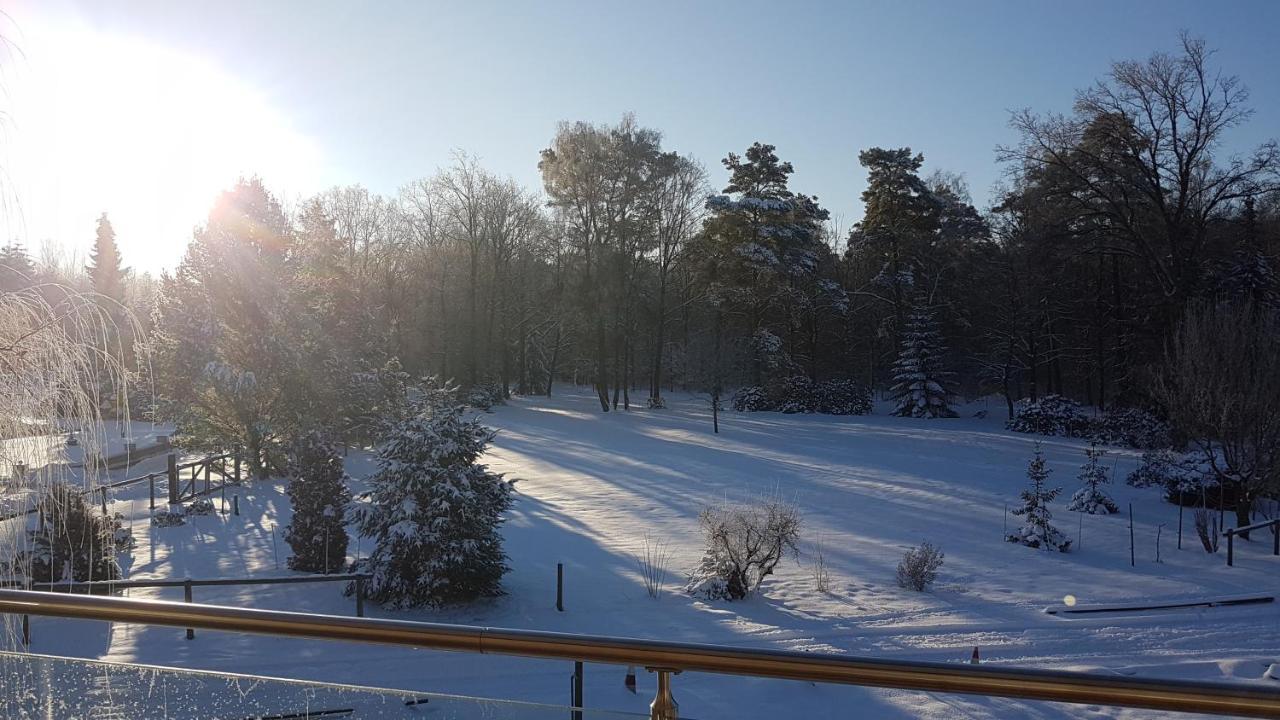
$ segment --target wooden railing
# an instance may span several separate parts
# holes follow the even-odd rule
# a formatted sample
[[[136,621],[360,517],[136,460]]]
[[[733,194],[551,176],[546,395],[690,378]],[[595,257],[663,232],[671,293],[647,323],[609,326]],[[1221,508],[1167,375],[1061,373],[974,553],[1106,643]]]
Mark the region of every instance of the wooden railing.
[[[658,694],[650,708],[653,720],[675,720],[678,710],[671,691],[672,675],[685,671],[857,685],[929,692],[970,694],[1035,700],[1262,718],[1280,718],[1280,691],[1254,685],[1143,679],[1098,674],[884,659],[548,632],[333,616],[131,599],[0,589],[0,613],[84,619],[262,634],[272,636],[373,643],[453,651],[642,666],[658,674]]]
[[[1271,527],[1273,535],[1273,555],[1280,556],[1280,519],[1272,519],[1246,526],[1227,529],[1223,534],[1227,539],[1227,566],[1234,566],[1234,540],[1236,535],[1247,533],[1251,531]]]

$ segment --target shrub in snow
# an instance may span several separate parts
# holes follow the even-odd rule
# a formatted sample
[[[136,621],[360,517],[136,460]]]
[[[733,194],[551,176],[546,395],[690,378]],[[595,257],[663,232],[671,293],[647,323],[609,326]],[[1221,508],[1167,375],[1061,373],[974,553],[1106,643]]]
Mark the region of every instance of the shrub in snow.
[[[828,380],[814,383],[805,375],[794,375],[774,379],[764,386],[750,386],[740,389],[733,398],[733,408],[740,412],[771,411],[793,414],[800,413],[817,413],[839,415],[867,414],[871,409],[870,392],[854,380]]]
[[[1109,469],[1100,461],[1107,453],[1094,442],[1086,451],[1088,461],[1081,467],[1080,479],[1082,486],[1073,496],[1067,508],[1070,511],[1082,512],[1090,514],[1112,514],[1118,512],[1118,508],[1114,502],[1103,490],[1103,486],[1110,483]]]
[[[648,409],[666,409],[665,401],[660,397],[654,397],[650,396],[648,399],[647,404]]]
[[[1099,443],[1124,446],[1147,450],[1171,447],[1173,442],[1171,430],[1167,423],[1148,411],[1138,408],[1118,408],[1109,411],[1093,424],[1091,436]]]
[[[215,507],[212,500],[202,498],[191,501],[184,509],[185,516],[201,516],[215,514]]]
[[[133,535],[131,525],[124,525],[124,516],[119,513],[115,513],[114,520],[113,543],[117,552],[125,552],[132,549],[136,544]]]
[[[835,415],[861,415],[870,413],[872,408],[870,392],[860,383],[850,380],[829,380],[818,383],[815,393],[816,397],[816,412]]]
[[[173,527],[180,526],[185,524],[185,515],[180,511],[162,511],[154,512],[151,518],[151,524],[158,527]]]
[[[918,547],[908,549],[897,566],[896,577],[899,587],[916,591],[925,591],[936,579],[945,557],[943,551],[927,541],[923,541]]]
[[[1206,552],[1210,554],[1216,553],[1219,548],[1219,540],[1221,528],[1219,526],[1219,516],[1217,512],[1204,508],[1197,508],[1194,512],[1194,524],[1197,534]]]
[[[768,394],[762,386],[749,386],[739,389],[735,394],[732,401],[733,409],[740,412],[752,412],[772,410]]]
[[[349,538],[344,524],[351,496],[341,456],[334,445],[319,433],[310,433],[295,443],[288,472],[289,478],[287,489],[294,514],[283,535],[294,553],[288,560],[289,568],[300,571],[329,573],[341,571],[345,563]]]
[[[1027,475],[1030,481],[1030,487],[1021,492],[1022,506],[1012,511],[1014,515],[1024,517],[1024,524],[1014,532],[1007,535],[1005,540],[1036,548],[1054,549],[1066,553],[1072,542],[1051,524],[1052,515],[1047,505],[1061,493],[1061,488],[1047,488],[1046,482],[1051,471],[1046,466],[1044,458],[1037,444],[1034,457],[1028,467]]]
[[[893,368],[894,384],[890,391],[898,404],[892,414],[905,417],[956,417],[956,413],[949,405],[953,393],[948,386],[949,373],[943,370],[943,361],[946,351],[940,331],[932,312],[921,304],[909,316],[903,334],[902,347]]]
[[[699,516],[705,543],[704,557],[691,575],[687,589],[692,594],[712,600],[735,600],[744,598],[756,589],[766,576],[771,574],[786,553],[796,554],[801,518],[797,507],[777,499],[767,499],[756,503],[705,508]]]
[[[510,486],[476,460],[495,433],[474,419],[463,419],[463,407],[445,402],[447,395],[437,395],[423,413],[400,423],[377,451],[377,471],[369,479],[368,501],[354,511],[361,534],[376,541],[373,553],[355,564],[354,571],[370,573],[369,598],[390,607],[440,606],[501,594],[500,579],[508,569],[498,529],[511,502]]]
[[[1162,487],[1170,501],[1181,502],[1192,499],[1182,497],[1189,494],[1200,495],[1212,494],[1207,488],[1217,484],[1216,476],[1200,454],[1186,454],[1167,449],[1144,451],[1140,465],[1128,475],[1126,482],[1133,487]]]
[[[1058,395],[1046,395],[1035,401],[1024,400],[1019,403],[1014,417],[1006,423],[1006,428],[1016,432],[1069,437],[1088,437],[1091,430],[1091,422],[1077,401]]]
[[[494,405],[505,405],[505,397],[501,384],[491,379],[486,379],[470,388],[466,396],[466,404],[471,407],[485,411],[489,411]]]
[[[793,375],[780,379],[771,390],[776,410],[787,414],[800,414],[813,412],[817,404],[814,383],[805,375]]]
[[[116,555],[120,521],[117,517],[96,514],[79,491],[65,483],[53,483],[37,503],[41,526],[28,532],[28,549],[19,564],[25,568],[33,582],[114,580],[120,576]]]

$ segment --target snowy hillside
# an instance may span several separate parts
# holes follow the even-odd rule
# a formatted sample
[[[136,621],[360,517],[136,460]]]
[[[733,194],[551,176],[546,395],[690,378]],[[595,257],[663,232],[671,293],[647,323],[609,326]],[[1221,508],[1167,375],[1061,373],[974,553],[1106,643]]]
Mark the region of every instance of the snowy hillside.
[[[713,435],[705,401],[669,398],[669,410],[600,413],[592,396],[571,393],[551,398],[518,399],[482,419],[499,430],[486,462],[515,481],[516,499],[504,532],[513,570],[504,580],[507,596],[463,610],[393,613],[371,608],[370,615],[894,658],[966,662],[977,645],[985,663],[1164,677],[1261,683],[1269,663],[1280,661],[1280,604],[1071,617],[1044,614],[1045,606],[1180,600],[1262,591],[1280,593],[1280,559],[1270,556],[1270,536],[1237,546],[1236,568],[1201,550],[1187,521],[1182,550],[1176,549],[1178,513],[1152,490],[1135,490],[1122,484],[1137,459],[1133,451],[1114,450],[1105,458],[1119,481],[1109,488],[1122,510],[1135,505],[1136,567],[1130,568],[1128,516],[1080,517],[1065,510],[1085,456],[1082,442],[1003,431],[1001,405],[962,408],[960,420],[723,413],[720,435]],[[38,652],[553,703],[567,703],[570,664],[200,632],[188,642],[179,630],[33,618],[33,651]],[[704,675],[685,674],[674,682],[683,717],[827,717],[861,707],[867,717],[1153,717],[1157,714]],[[290,515],[280,482],[243,488],[239,515],[200,516],[181,528],[149,527],[143,488],[117,498],[114,509],[133,518],[138,545],[125,568],[128,578],[286,574],[288,548],[279,534]],[[682,592],[683,579],[703,553],[696,516],[708,504],[778,494],[804,513],[801,558],[787,558],[759,595],[738,603],[704,603]],[[1014,507],[1037,438],[1052,470],[1049,483],[1067,489],[1053,507],[1056,525],[1079,544],[1067,554],[1038,551],[1003,541],[1005,506]],[[334,585],[199,589],[195,601],[352,615],[353,603]],[[653,680],[641,674],[637,696],[623,688],[624,667],[587,666],[586,706],[643,712],[652,696]],[[947,554],[934,590],[916,594],[897,587],[893,572],[905,548],[929,539]],[[636,558],[647,536],[669,543],[668,586],[660,600],[647,597]],[[818,542],[832,578],[827,592],[816,588],[813,565]],[[554,610],[556,563],[565,564],[565,613]],[[360,478],[371,470],[368,455],[352,453],[347,470]],[[131,596],[181,599],[181,590],[133,590]],[[1161,562],[1155,563],[1157,528],[1161,523]],[[353,538],[351,556],[369,551]]]

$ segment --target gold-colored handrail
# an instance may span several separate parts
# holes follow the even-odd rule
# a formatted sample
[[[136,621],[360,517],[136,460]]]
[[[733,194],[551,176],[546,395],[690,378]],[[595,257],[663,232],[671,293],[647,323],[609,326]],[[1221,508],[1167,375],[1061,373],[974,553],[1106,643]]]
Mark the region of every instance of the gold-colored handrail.
[[[644,666],[659,672],[689,671],[1036,700],[1264,718],[1280,718],[1280,691],[1243,685],[1111,677],[1094,674],[866,658],[534,631],[347,617],[109,597],[0,589],[0,613],[74,618],[332,640],[388,644],[442,650]],[[673,718],[675,713],[659,715],[656,706],[654,717]]]

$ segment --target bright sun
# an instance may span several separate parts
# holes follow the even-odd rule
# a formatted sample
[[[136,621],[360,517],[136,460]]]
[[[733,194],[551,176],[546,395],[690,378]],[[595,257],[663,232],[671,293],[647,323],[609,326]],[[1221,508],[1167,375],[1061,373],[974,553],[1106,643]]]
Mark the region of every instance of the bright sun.
[[[191,55],[128,38],[66,28],[27,27],[22,38],[25,59],[18,72],[5,79],[12,87],[13,127],[11,133],[14,170],[11,174],[22,210],[20,227],[4,228],[36,250],[47,238],[82,252],[92,235],[94,218],[104,210],[111,216],[127,264],[146,271],[173,265],[180,258],[194,226],[202,221],[216,194],[242,175],[259,174],[273,190],[289,192],[311,192],[320,174],[320,154],[312,142],[295,130],[264,94],[241,83],[209,63]]]

